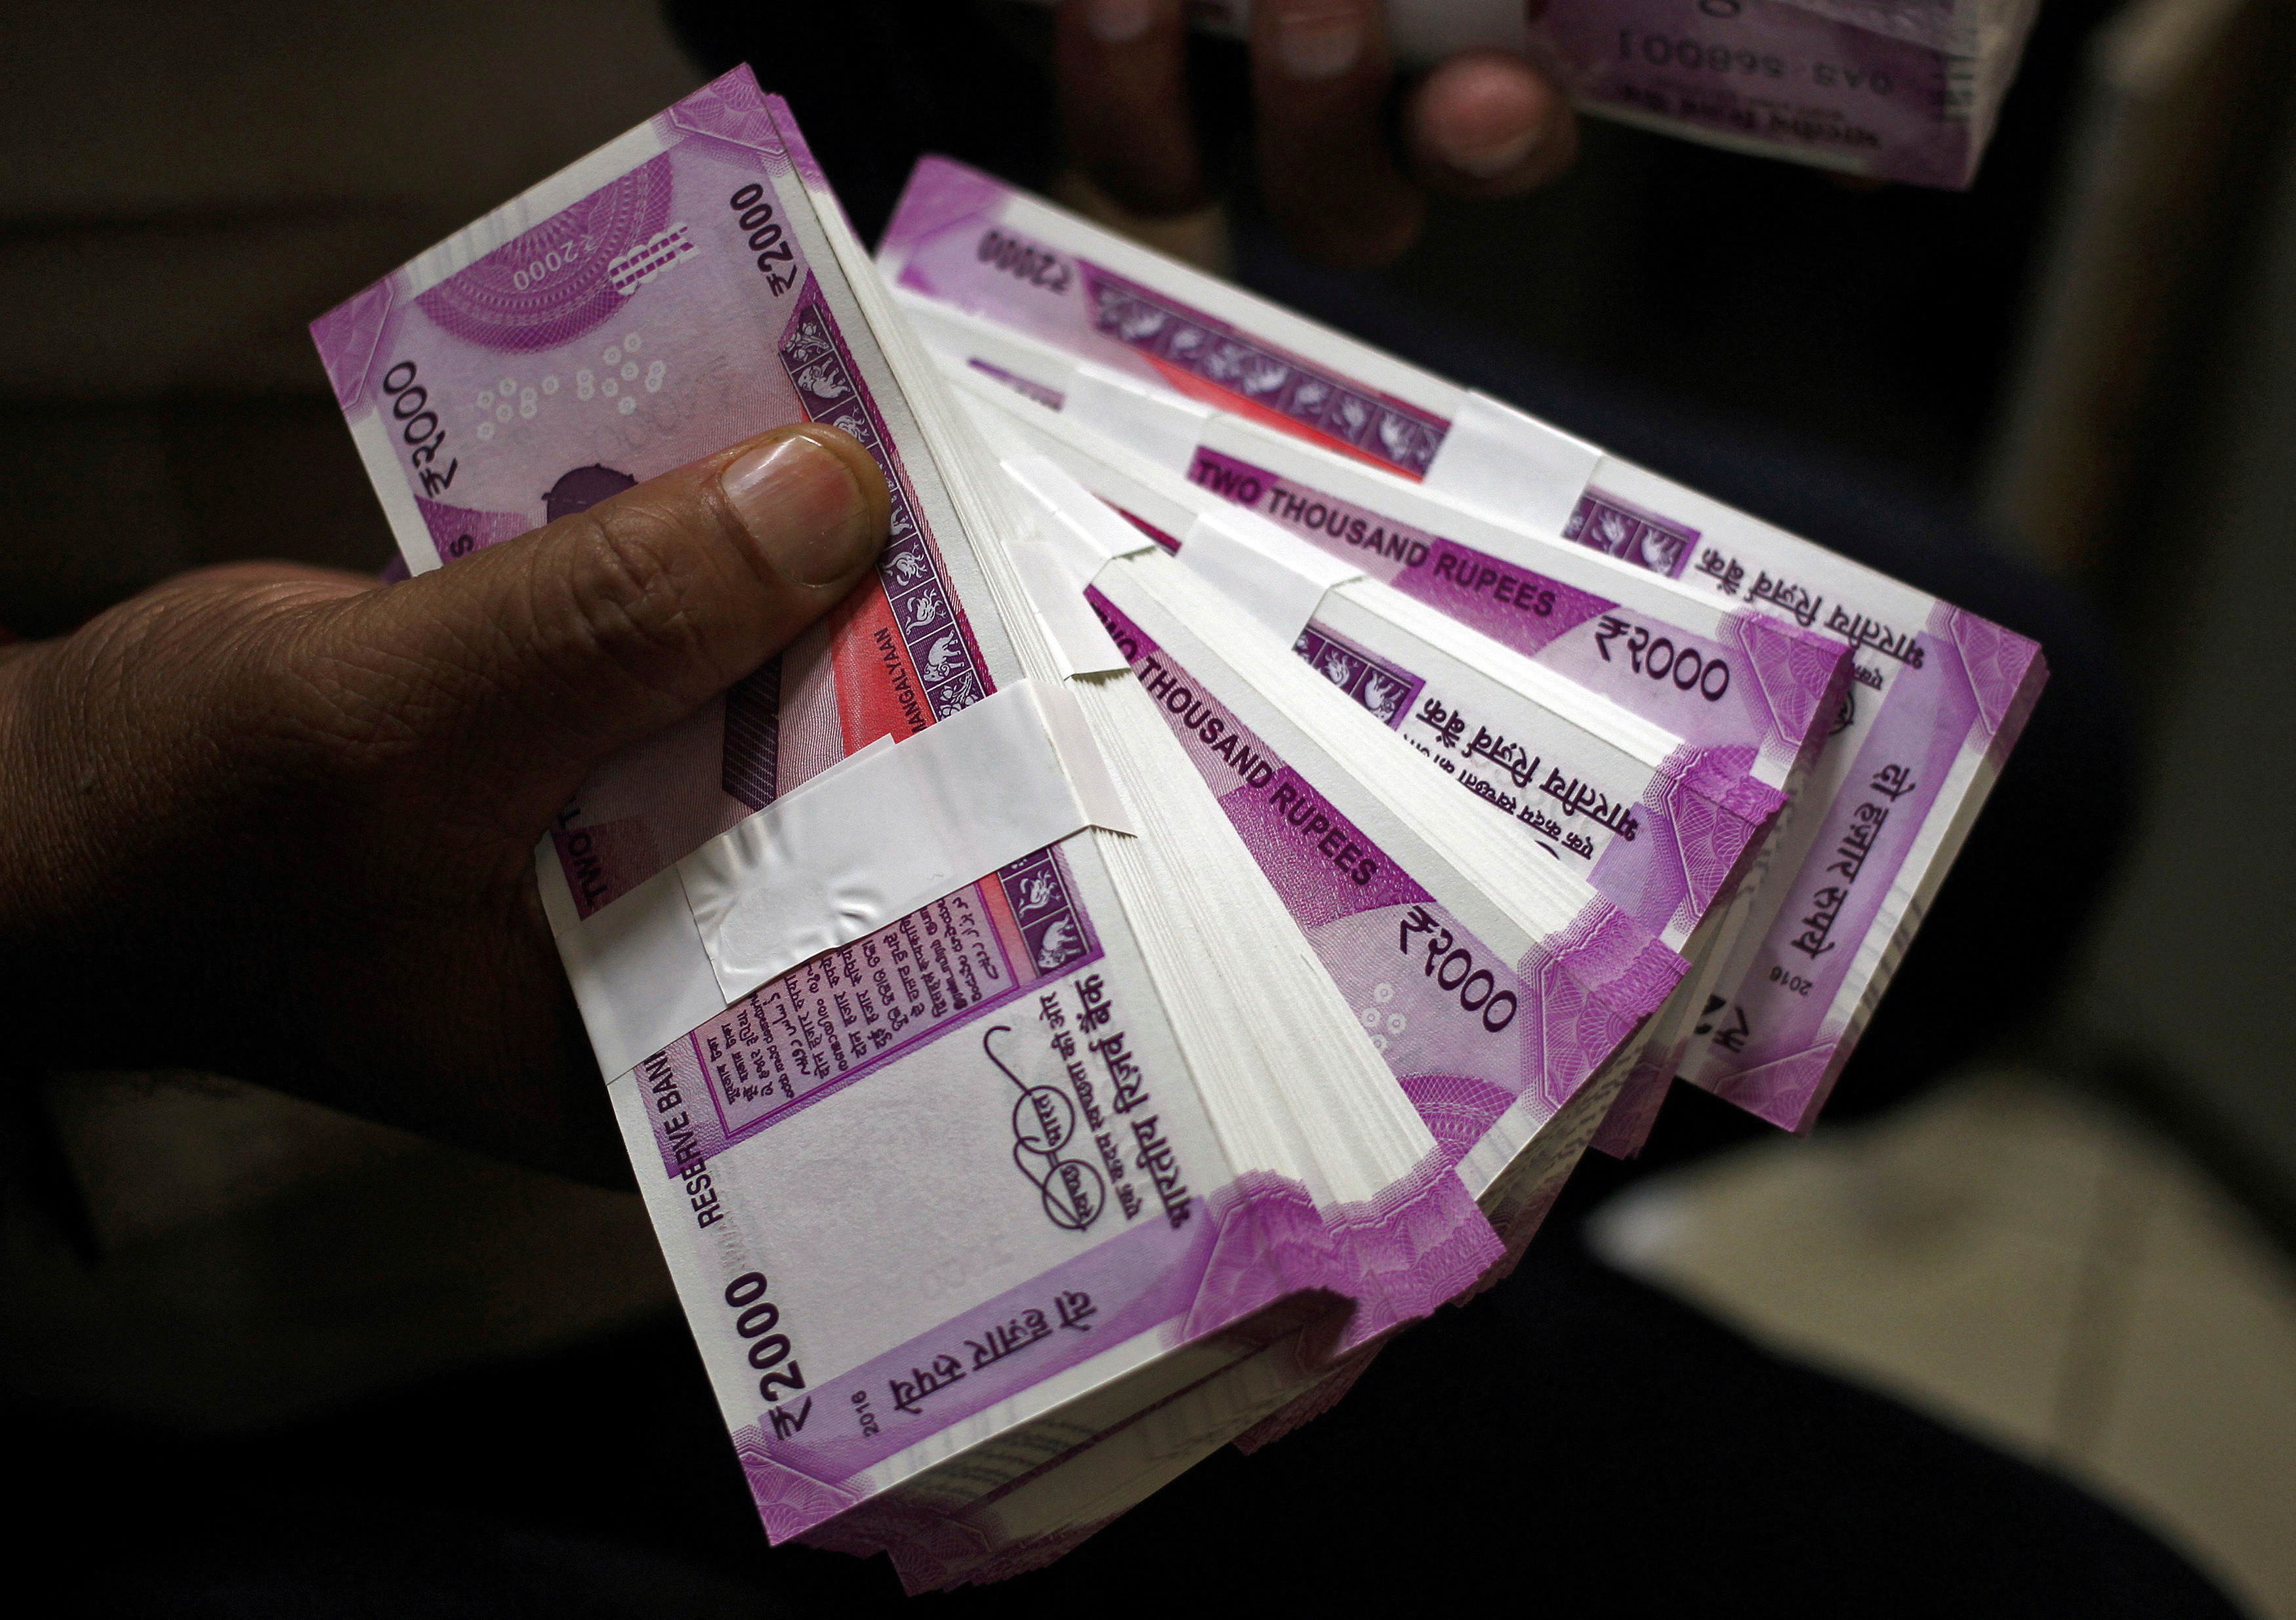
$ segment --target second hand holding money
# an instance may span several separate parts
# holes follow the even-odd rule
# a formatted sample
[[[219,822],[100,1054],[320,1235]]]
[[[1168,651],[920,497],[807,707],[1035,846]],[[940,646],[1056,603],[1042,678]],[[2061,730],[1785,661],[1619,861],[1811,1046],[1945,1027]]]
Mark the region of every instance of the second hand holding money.
[[[1388,139],[1386,104],[1394,73],[1378,0],[1264,0],[1253,9],[1250,52],[1259,172],[1269,208],[1295,244],[1316,258],[1342,266],[1382,264],[1404,251],[1418,233],[1425,210],[1421,189],[1476,198],[1514,195],[1550,182],[1570,166],[1578,148],[1574,115],[1560,93],[1525,60],[1501,51],[1466,52],[1437,66],[1407,92],[1399,123],[1402,151]],[[1181,0],[1066,0],[1060,8],[1056,47],[1061,104],[1070,150],[1099,184],[1125,206],[1149,216],[1186,210],[1205,200],[1204,179],[1187,109]]]

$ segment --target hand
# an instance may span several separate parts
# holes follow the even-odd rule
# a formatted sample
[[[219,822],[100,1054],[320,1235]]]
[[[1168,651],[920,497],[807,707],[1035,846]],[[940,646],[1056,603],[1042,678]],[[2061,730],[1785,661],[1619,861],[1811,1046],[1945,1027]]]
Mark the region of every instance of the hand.
[[[1463,53],[1440,64],[1412,87],[1402,108],[1399,156],[1386,135],[1386,100],[1392,76],[1380,0],[1257,0],[1250,44],[1259,175],[1268,208],[1300,250],[1333,265],[1382,265],[1408,248],[1424,220],[1423,188],[1467,197],[1512,196],[1546,184],[1568,168],[1577,151],[1575,119],[1560,93],[1525,60],[1499,51]],[[1204,201],[1204,178],[1188,115],[1184,70],[1183,0],[1062,0],[1056,31],[1056,60],[1063,120],[1071,152],[1119,203],[1148,216],[1185,211]]]
[[[858,444],[831,428],[781,429],[443,569],[390,586],[341,573],[265,563],[180,577],[103,614],[69,637],[0,655],[0,988],[13,1057],[45,1068],[198,1066],[272,1084],[387,1123],[591,1179],[627,1182],[627,1166],[538,900],[532,849],[556,812],[609,756],[688,714],[775,654],[866,574],[885,537],[890,503],[882,475]]]

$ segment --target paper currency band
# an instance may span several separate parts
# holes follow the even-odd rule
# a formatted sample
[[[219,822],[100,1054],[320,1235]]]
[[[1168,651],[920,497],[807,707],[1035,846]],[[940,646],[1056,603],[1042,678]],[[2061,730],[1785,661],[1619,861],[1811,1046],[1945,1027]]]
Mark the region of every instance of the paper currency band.
[[[1291,647],[1308,626],[1329,590],[1364,578],[1363,572],[1256,515],[1240,511],[1207,512],[1194,517],[1181,541],[1178,560],[1217,586]],[[1078,585],[1088,583],[1109,560],[1145,550],[1153,544],[1048,456],[1008,457],[1005,470],[1043,508],[1057,549],[1068,562]]]
[[[1604,455],[1600,448],[1480,392],[1469,392],[1461,404],[1423,479],[1428,487],[1543,532],[1561,535]]]
[[[1205,511],[1190,525],[1177,558],[1275,634],[1286,649],[1293,646],[1312,620],[1329,590],[1365,577],[1362,572],[1250,511]]]
[[[780,799],[685,857],[676,865],[695,925],[725,1000],[730,1003],[811,957],[857,940],[1000,868],[1092,825],[1129,833],[1134,824],[1074,698],[1062,688],[1021,680],[896,745],[858,758],[816,790]]]
[[[560,929],[561,950],[604,1073],[612,1077],[810,957],[849,944],[1090,825],[1130,834],[1136,825],[1073,697],[1062,688],[1021,680],[898,743],[883,738],[767,806],[587,918]]]
[[[1089,361],[1075,361],[1068,375],[1061,413],[1086,428],[1106,435],[1162,466],[1183,471],[1191,464],[1204,423],[1217,413],[1210,407],[1162,392]]]
[[[1001,464],[1030,507],[1039,538],[1013,543],[1007,547],[1039,621],[1070,675],[1111,674],[1129,670],[1130,665],[1084,600],[1083,588],[1114,558],[1153,548],[1156,542],[1119,518],[1048,457],[1037,454],[1007,456]]]

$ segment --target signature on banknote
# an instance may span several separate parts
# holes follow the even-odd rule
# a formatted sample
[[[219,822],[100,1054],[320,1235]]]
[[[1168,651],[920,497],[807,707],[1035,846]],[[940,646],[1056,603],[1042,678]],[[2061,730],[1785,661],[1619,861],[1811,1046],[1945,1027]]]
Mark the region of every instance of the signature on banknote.
[[[1021,1093],[1012,1111],[1013,1158],[1018,1172],[1037,1190],[1047,1218],[1057,1227],[1076,1232],[1088,1230],[1102,1215],[1107,1200],[1107,1182],[1100,1166],[1063,1153],[1077,1139],[1079,1109],[1068,1090],[1051,1084],[1029,1084],[997,1055],[996,1039],[1013,1035],[1013,1026],[999,1024],[984,1030],[980,1046],[989,1061]],[[1066,1021],[1055,994],[1040,997],[1053,1017]]]

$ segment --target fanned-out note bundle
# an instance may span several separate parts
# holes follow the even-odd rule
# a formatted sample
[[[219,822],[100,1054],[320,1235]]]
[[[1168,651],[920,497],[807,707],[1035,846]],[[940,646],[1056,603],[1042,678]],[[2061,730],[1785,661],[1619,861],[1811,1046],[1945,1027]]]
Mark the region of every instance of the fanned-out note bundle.
[[[922,166],[876,262],[856,239],[784,106],[739,69],[461,233],[314,323],[331,379],[412,571],[442,567],[780,423],[831,422],[871,451],[892,490],[891,536],[872,582],[771,663],[587,781],[536,852],[539,888],[662,1247],[769,1537],[891,1558],[912,1591],[1002,1578],[1053,1559],[1224,1444],[1264,1444],[1333,1404],[1393,1334],[1504,1277],[1588,1143],[1630,1150],[1677,1073],[1798,1128],[1830,1086],[2041,684],[2033,645],[944,161]]]

